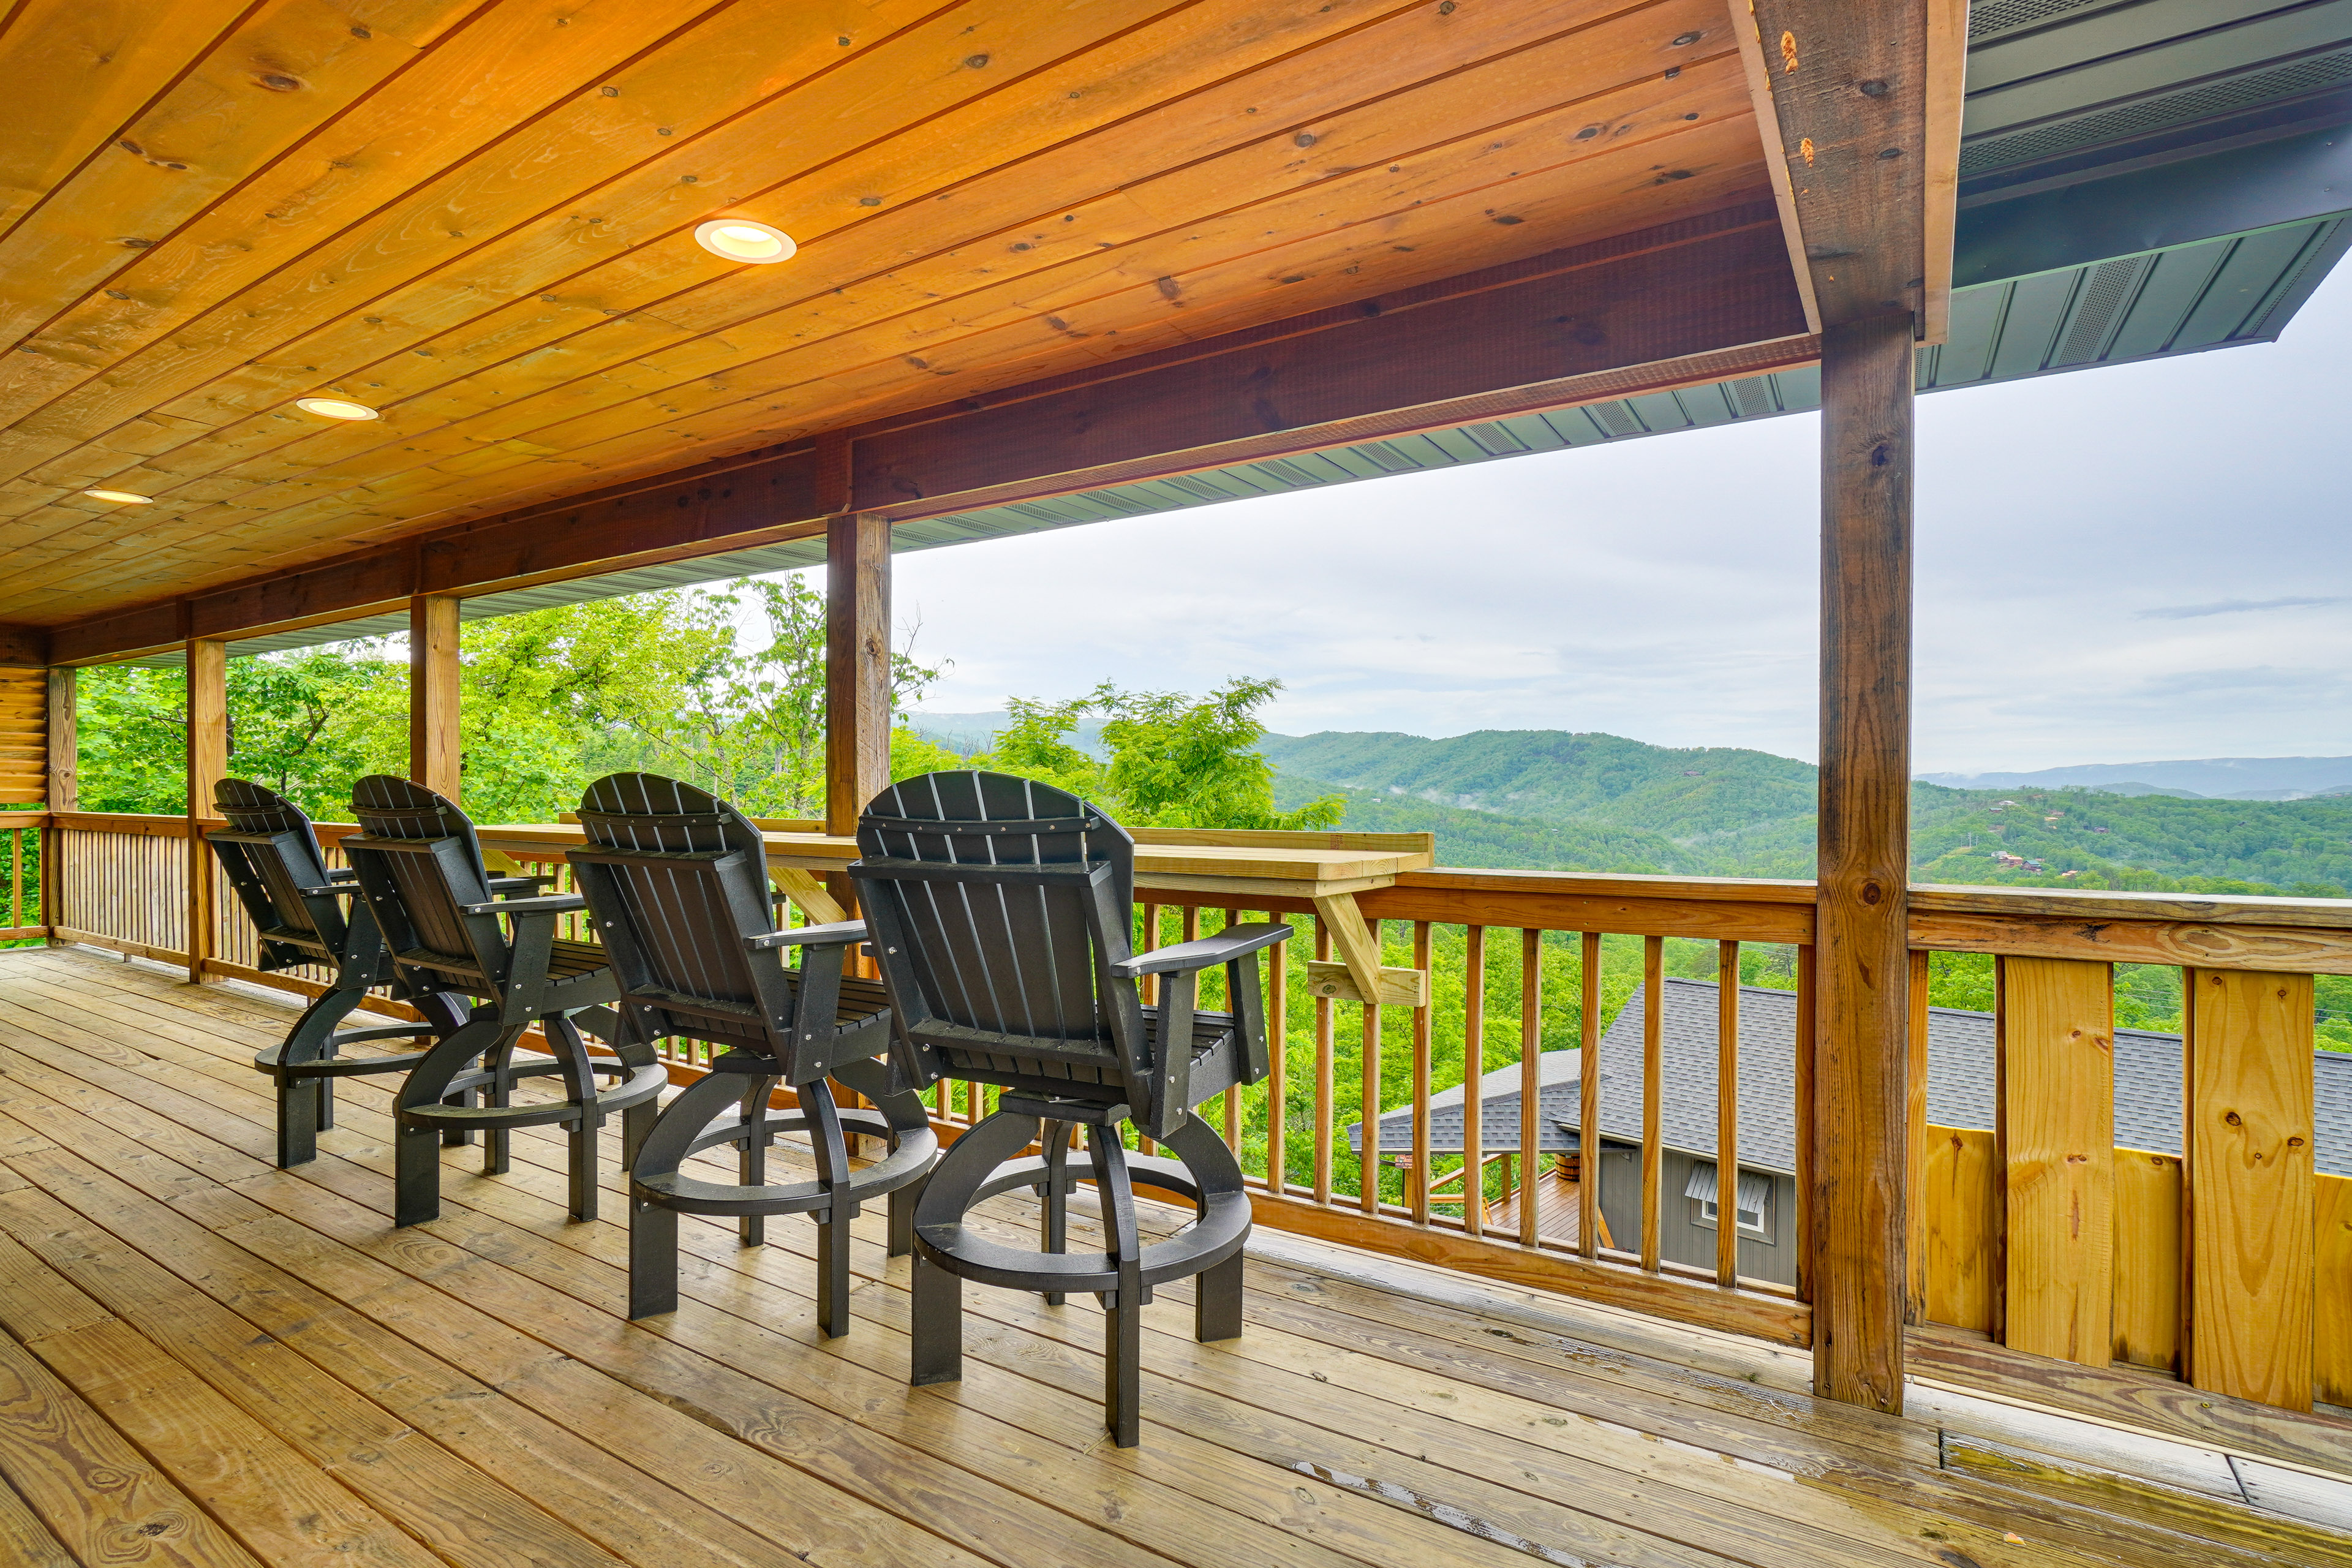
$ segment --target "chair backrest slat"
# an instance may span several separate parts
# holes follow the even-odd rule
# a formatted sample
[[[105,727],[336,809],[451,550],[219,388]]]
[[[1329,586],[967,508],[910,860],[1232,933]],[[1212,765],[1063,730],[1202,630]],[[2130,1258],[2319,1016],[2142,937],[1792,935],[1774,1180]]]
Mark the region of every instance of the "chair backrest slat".
[[[371,775],[355,783],[352,807],[362,832],[343,844],[390,950],[410,962],[436,961],[462,971],[477,971],[488,982],[503,981],[509,953],[507,938],[495,915],[468,916],[462,906],[489,901],[488,877],[472,822],[454,804],[419,784],[390,775]]]
[[[709,1004],[720,1019],[737,1012],[789,1027],[793,996],[772,964],[755,966],[744,941],[776,929],[761,831],[734,807],[688,784],[654,774],[619,773],[590,785],[578,816],[587,843],[569,857],[582,890],[589,899],[625,998],[643,1005]],[[661,1031],[711,1034],[765,1050],[765,1036],[756,1028],[743,1037],[707,1016],[688,1013],[660,1019]]]
[[[226,778],[216,784],[214,805],[229,826],[207,835],[225,874],[264,942],[315,944],[330,952],[341,952],[348,926],[336,900],[306,895],[304,890],[324,887],[331,880],[311,819],[288,798],[247,779]],[[319,962],[319,954],[284,950],[262,954],[267,967],[291,962]]]
[[[1127,921],[1133,896],[1133,840],[1108,816],[1066,792],[1033,781],[987,772],[948,772],[907,780],[877,795],[859,822],[857,877],[904,1025],[914,1037],[944,1054],[948,1068],[1122,1088],[1139,1057],[1139,1005],[1133,983],[1111,978],[1107,964],[1129,954]]]

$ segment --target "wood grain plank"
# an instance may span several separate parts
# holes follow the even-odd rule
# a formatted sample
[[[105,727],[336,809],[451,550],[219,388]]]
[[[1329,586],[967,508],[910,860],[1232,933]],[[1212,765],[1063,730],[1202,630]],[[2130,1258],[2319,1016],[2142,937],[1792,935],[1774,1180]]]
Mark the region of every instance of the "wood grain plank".
[[[17,342],[65,303],[134,268],[142,254],[247,176],[412,64],[417,51],[391,34],[354,26],[346,10],[315,0],[267,0],[253,7],[128,121],[112,142],[51,187],[36,221],[21,223],[0,242],[0,341]],[[404,9],[422,19],[471,10],[467,0],[423,0]],[[35,364],[56,350],[45,344]]]
[[[2183,1208],[2181,1161],[2176,1156],[2119,1148],[2115,1156],[2114,1289],[2113,1358],[2115,1362],[2167,1372],[2179,1370],[2181,1339],[2181,1219]]]
[[[2309,1410],[2312,1399],[2314,1178],[2314,983],[2305,975],[2192,970],[2187,975],[2184,1256],[2187,1276],[2185,1371],[2194,1387],[2295,1410]]]
[[[1932,1126],[1926,1127],[1927,1143],[1922,1169],[1928,1321],[1983,1332],[1990,1331],[1994,1321],[2000,1205],[2000,1170],[1994,1136],[1990,1131]]]
[[[208,1514],[165,1479],[134,1447],[13,1340],[0,1339],[0,1470],[52,1533],[85,1563],[170,1565],[173,1568],[260,1568],[260,1563]]]
[[[2073,961],[2011,958],[2001,961],[1999,995],[2000,1127],[2004,1215],[2000,1239],[2003,1340],[2011,1348],[2103,1367],[2113,1358],[2115,1100],[2113,978],[2110,965]]]
[[[638,248],[563,282],[555,311],[531,297],[482,317],[478,299],[438,286],[442,310],[396,297],[390,318],[429,331],[453,309],[467,317],[381,369],[389,403],[419,398],[438,420],[491,415],[476,438],[499,439],[546,420],[509,413],[534,394],[589,377],[642,384],[648,374],[681,382],[860,321],[946,309],[937,300],[1013,293],[1034,316],[1065,309],[1033,276],[1108,243],[1119,256],[1159,226],[1223,210],[1236,191],[1319,184],[1558,106],[1563,76],[1586,85],[1646,81],[1654,96],[1664,61],[1704,53],[1664,41],[1699,16],[1705,0],[1685,0],[1626,17],[1592,5],[1523,8],[1498,25],[1468,31],[1417,7],[1328,41],[1328,74],[1286,70],[1265,56],[1341,24],[1349,8],[1269,7],[1254,3],[1224,17],[1201,6],[1126,40],[1120,62],[1086,58],[1038,78],[1021,93],[983,99],[893,142],[755,197],[755,207],[794,214],[796,298],[785,307],[691,247]],[[379,349],[340,324],[300,348],[304,362],[376,361]],[[249,422],[207,438],[221,461],[285,441],[282,426]],[[1504,57],[1477,73],[1478,127],[1463,124],[1465,84],[1446,73],[1465,54]],[[1221,32],[1226,43],[1215,68],[1235,74],[1184,97],[1206,63],[1189,43]],[[1317,156],[1305,158],[1280,122],[1310,113]],[[284,373],[268,364],[235,373],[245,381],[284,385]],[[859,195],[891,190],[888,211],[860,207]],[[1617,131],[1618,112],[1599,102],[1588,117]],[[1511,52],[1544,26],[1570,35]],[[1128,268],[1146,279],[1171,270],[1162,261]],[[419,449],[444,455],[467,447],[424,441]],[[1400,47],[1408,28],[1436,47]],[[899,349],[922,351],[925,338],[910,329]],[[1049,151],[1024,159],[1042,136],[1057,139]],[[998,167],[971,163],[982,148],[995,153]]]
[[[442,1568],[442,1561],[125,1322],[111,1319],[44,1338],[31,1347],[53,1373],[124,1434],[179,1487],[263,1562],[284,1568]]]
[[[2315,1177],[2314,1366],[2315,1398],[2337,1405],[2352,1405],[2352,1177],[2324,1173]]]

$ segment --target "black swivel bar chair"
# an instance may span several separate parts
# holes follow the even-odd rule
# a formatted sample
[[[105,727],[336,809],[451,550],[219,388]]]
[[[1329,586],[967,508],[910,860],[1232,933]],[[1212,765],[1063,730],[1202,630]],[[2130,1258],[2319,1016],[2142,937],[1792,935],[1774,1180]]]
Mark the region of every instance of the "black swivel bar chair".
[[[829,1338],[849,1331],[849,1224],[865,1202],[887,1198],[891,1254],[908,1250],[914,1194],[937,1159],[937,1142],[918,1091],[930,1081],[892,1038],[887,999],[880,984],[844,975],[844,961],[867,931],[857,921],[780,930],[761,831],[732,806],[691,785],[654,774],[615,773],[589,786],[579,814],[587,845],[567,855],[618,980],[618,996],[635,1039],[692,1038],[719,1046],[707,1075],[677,1096],[647,1134],[631,1170],[630,1317],[676,1310],[678,1214],[734,1216],[745,1246],[761,1244],[766,1215],[807,1213],[818,1221],[819,1328]],[[779,1133],[805,1132],[814,1159],[814,1180],[771,1181],[767,1151]],[[719,1146],[737,1151],[739,1182],[708,1181],[681,1168],[692,1154]],[[890,1151],[880,1162],[853,1168],[849,1137],[883,1138]],[[873,1101],[872,1108],[842,1108],[833,1091],[835,1082]],[[771,1097],[780,1083],[794,1092],[796,1109],[776,1110]]]
[[[205,835],[233,891],[257,929],[259,969],[268,973],[314,964],[332,972],[326,989],[303,1012],[282,1041],[257,1053],[254,1065],[276,1083],[278,1165],[289,1168],[316,1159],[318,1132],[333,1126],[333,1079],[407,1070],[424,1058],[423,1050],[346,1057],[341,1047],[362,1043],[445,1037],[463,1021],[462,1006],[445,994],[415,991],[396,974],[352,871],[327,867],[310,818],[289,799],[254,782],[228,777],[215,784],[215,807],[229,825]],[[336,1026],[378,986],[418,1007],[427,1021],[341,1030]],[[355,900],[346,914],[341,900]]]
[[[1252,924],[1139,956],[1132,953],[1133,840],[1098,809],[1057,788],[990,772],[947,772],[906,780],[877,795],[860,819],[855,877],[900,1033],[918,1068],[1000,1088],[997,1110],[947,1150],[916,1205],[912,1382],[955,1382],[961,1370],[961,1280],[1041,1292],[1053,1303],[1076,1291],[1097,1294],[1107,1310],[1107,1423],[1120,1447],[1139,1441],[1139,1311],[1156,1285],[1197,1275],[1195,1334],[1206,1342],[1242,1332],[1243,1254],[1252,1215],[1238,1162],[1192,1106],[1266,1075],[1267,1056],[1256,953],[1292,934],[1286,924]],[[1084,1126],[1108,1251],[1066,1253],[1069,1129]],[[1040,1251],[1023,1251],[989,1238],[964,1220],[972,1205],[1024,1186],[1044,1195]],[[1142,1246],[1132,1190],[1136,1181],[1191,1198],[1196,1217],[1170,1239]],[[1199,973],[1224,965],[1230,1013],[1195,1007]],[[1176,1157],[1129,1157],[1120,1130],[1130,1121]],[[1137,981],[1160,974],[1160,1005],[1143,1006]]]
[[[587,908],[576,893],[497,900],[472,824],[455,805],[415,782],[373,774],[354,784],[353,812],[363,832],[342,842],[396,970],[412,986],[462,994],[476,1003],[464,1024],[426,1051],[404,1082],[396,1104],[394,1224],[405,1226],[438,1216],[439,1144],[467,1142],[477,1129],[486,1136],[485,1173],[502,1174],[509,1169],[509,1134],[516,1127],[561,1124],[568,1131],[571,1213],[580,1220],[596,1217],[596,1134],[607,1115],[622,1113],[625,1158],[633,1158],[668,1078],[649,1043],[631,1037],[612,1006],[619,993],[604,951],[596,944],[557,938],[558,918]],[[561,1100],[512,1104],[509,1093],[519,1079],[557,1074],[565,1090]],[[517,1062],[515,1050],[532,1026],[541,1027],[551,1057]],[[584,1022],[609,1043],[613,1056],[591,1055],[579,1026]]]

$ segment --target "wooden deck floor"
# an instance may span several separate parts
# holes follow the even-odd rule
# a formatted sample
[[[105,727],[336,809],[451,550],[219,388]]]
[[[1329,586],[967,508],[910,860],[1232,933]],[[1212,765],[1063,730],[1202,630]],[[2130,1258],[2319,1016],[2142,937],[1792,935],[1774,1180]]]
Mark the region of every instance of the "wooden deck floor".
[[[827,1344],[814,1332],[808,1226],[772,1221],[772,1244],[746,1251],[720,1226],[688,1220],[681,1310],[635,1326],[622,1321],[624,1226],[568,1223],[555,1141],[521,1132],[511,1175],[473,1174],[474,1150],[450,1150],[441,1221],[391,1230],[385,1088],[352,1083],[315,1165],[274,1171],[266,1086],[248,1058],[287,1025],[282,1003],[236,987],[188,988],[156,968],[67,949],[0,952],[0,1563],[92,1568],[118,1563],[714,1568],[771,1563],[1283,1568],[1927,1564],[1932,1566],[2352,1563],[2346,1484],[2281,1471],[2251,1488],[2232,1458],[1940,1393],[1900,1420],[1813,1403],[1802,1356],[1261,1232],[1251,1258],[1247,1334],[1230,1345],[1194,1344],[1184,1290],[1147,1310],[1143,1447],[1116,1451],[1099,1427],[1098,1321],[1093,1307],[971,1289],[966,1382],[908,1389],[906,1261],[885,1262],[877,1215],[862,1223],[853,1334]]]

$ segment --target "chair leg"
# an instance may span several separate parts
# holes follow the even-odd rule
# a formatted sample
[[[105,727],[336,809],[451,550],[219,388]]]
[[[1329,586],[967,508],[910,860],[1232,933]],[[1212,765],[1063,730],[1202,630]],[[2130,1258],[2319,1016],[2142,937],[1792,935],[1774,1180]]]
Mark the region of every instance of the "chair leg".
[[[598,1131],[593,1109],[583,1108],[577,1121],[570,1124],[568,1142],[570,1214],[576,1222],[592,1222],[597,1217],[599,1193],[597,1179]]]
[[[482,1103],[488,1107],[504,1108],[510,1103],[512,1054],[514,1042],[508,1038],[488,1057],[487,1064],[493,1076],[482,1089]],[[509,1130],[496,1126],[484,1128],[485,1154],[482,1170],[486,1176],[508,1174],[510,1169],[510,1138]]]
[[[403,1126],[395,1131],[395,1159],[394,1226],[403,1226],[424,1223],[439,1217],[439,1139],[432,1128]]]
[[[757,1077],[746,1089],[740,1107],[745,1133],[739,1150],[739,1181],[744,1187],[765,1184],[768,1135],[766,1126],[772,1079]],[[764,1245],[765,1215],[745,1215],[739,1218],[739,1239],[744,1247]],[[819,1251],[822,1258],[824,1244],[821,1236]]]
[[[629,1211],[629,1319],[635,1319],[674,1311],[677,1303],[677,1214],[673,1208],[632,1195]]]
[[[289,1168],[316,1160],[316,1136],[319,1130],[319,1091],[323,1089],[325,1079],[306,1080],[282,1075],[277,1079],[277,1110],[278,1130],[277,1162],[279,1168]]]
[[[1066,1252],[1069,1133],[1068,1124],[1048,1120],[1042,1124],[1040,1141],[1047,1171],[1041,1217],[1041,1251],[1049,1255]],[[1054,1307],[1065,1304],[1066,1296],[1061,1291],[1044,1292],[1044,1302]]]
[[[921,1385],[961,1381],[961,1279],[952,1272],[932,1262],[919,1248],[914,1253],[911,1332],[912,1363],[910,1384]]]
[[[635,1155],[629,1160],[632,1185],[629,1210],[631,1318],[673,1310],[677,1301],[677,1216],[675,1209],[640,1196],[634,1183],[671,1176],[679,1170],[695,1138],[719,1115],[732,1096],[727,1075],[714,1073],[688,1086],[657,1117],[645,1120]],[[625,1142],[628,1137],[626,1118],[636,1113],[635,1107],[625,1114]]]
[[[1244,1256],[1237,1250],[1231,1258],[1198,1275],[1195,1284],[1195,1335],[1203,1343],[1235,1339],[1243,1335],[1244,1278]]]
[[[829,1080],[821,1079],[800,1088],[799,1101],[813,1149],[819,1180],[828,1193],[828,1206],[813,1214],[818,1223],[818,1318],[821,1332],[827,1338],[842,1337],[849,1331],[850,1244],[849,1222],[856,1207],[848,1194],[853,1176],[844,1131]]]
[[[1089,1126],[1088,1146],[1105,1229],[1109,1233],[1118,1284],[1106,1300],[1105,1394],[1107,1422],[1118,1447],[1134,1447],[1139,1441],[1139,1376],[1140,1309],[1147,1299],[1140,1267],[1141,1244],[1132,1190],[1118,1126]]]
[[[320,1131],[331,1130],[334,1126],[334,1079],[323,1077],[317,1079],[316,1127]]]
[[[633,1172],[647,1138],[662,1110],[656,1098],[641,1101],[627,1108],[622,1114],[622,1163],[624,1170]]]
[[[913,1249],[914,1215],[923,1184],[919,1180],[895,1189],[887,1194],[887,1205],[888,1237],[887,1256],[892,1258],[910,1255]]]
[[[444,1131],[439,1141],[443,1146],[461,1146],[472,1144],[474,1134],[470,1128],[459,1128]],[[471,1107],[477,1103],[476,1090],[469,1088],[448,1094],[441,1102],[452,1106]]]

